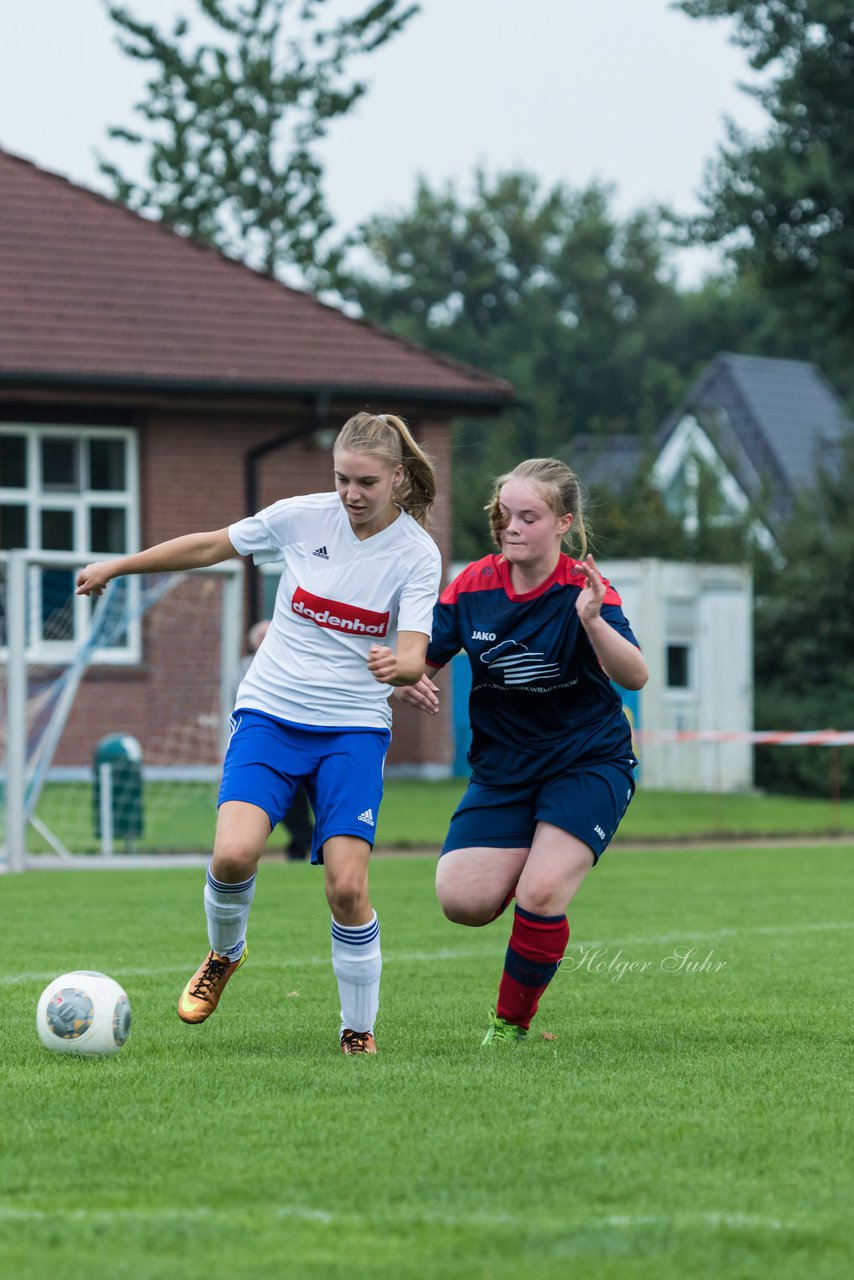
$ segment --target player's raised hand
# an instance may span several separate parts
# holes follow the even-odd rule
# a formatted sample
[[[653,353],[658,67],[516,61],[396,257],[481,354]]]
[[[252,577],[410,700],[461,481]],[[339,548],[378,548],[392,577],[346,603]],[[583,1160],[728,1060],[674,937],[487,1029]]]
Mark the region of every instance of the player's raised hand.
[[[111,566],[109,562],[97,562],[88,565],[79,572],[76,579],[76,594],[88,596],[92,595],[101,596],[114,575],[110,570]]]
[[[605,595],[605,585],[599,573],[592,555],[588,554],[585,560],[577,562],[578,570],[584,575],[586,582],[576,601],[576,610],[582,622],[591,620],[599,616]]]
[[[437,714],[439,710],[438,688],[425,674],[416,684],[408,686],[402,686],[395,689],[395,696],[403,702],[431,715]]]

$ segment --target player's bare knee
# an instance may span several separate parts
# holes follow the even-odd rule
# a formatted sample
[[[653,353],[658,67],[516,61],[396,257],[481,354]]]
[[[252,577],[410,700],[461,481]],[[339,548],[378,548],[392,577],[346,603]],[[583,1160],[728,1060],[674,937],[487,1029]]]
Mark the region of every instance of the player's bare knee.
[[[217,845],[214,852],[212,871],[216,878],[229,883],[236,883],[251,877],[257,868],[258,856],[254,850],[247,850],[244,845],[236,841],[225,840]]]
[[[527,888],[517,894],[517,904],[522,910],[538,916],[551,916],[563,914],[566,905],[561,897],[555,893],[554,889],[547,886]]]
[[[368,902],[367,886],[360,880],[351,880],[343,878],[327,883],[326,892],[327,901],[335,919],[342,923],[346,923],[354,917],[364,913]]]
[[[487,923],[492,917],[494,913],[487,908],[480,908],[474,904],[450,898],[443,899],[441,895],[439,897],[440,905],[445,916],[451,922],[470,927],[479,927]]]

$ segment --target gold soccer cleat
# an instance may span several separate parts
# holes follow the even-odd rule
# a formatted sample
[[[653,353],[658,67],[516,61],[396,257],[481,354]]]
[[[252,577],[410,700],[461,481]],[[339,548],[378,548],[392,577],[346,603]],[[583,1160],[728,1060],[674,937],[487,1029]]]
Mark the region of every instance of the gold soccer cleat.
[[[373,1035],[369,1032],[357,1032],[345,1027],[341,1034],[341,1052],[346,1055],[359,1054],[377,1054],[377,1049]]]
[[[185,1023],[198,1024],[206,1020],[216,1009],[225,986],[234,972],[245,962],[249,948],[245,948],[238,961],[231,962],[226,958],[211,950],[205,960],[183,990],[178,1003],[178,1015]]]

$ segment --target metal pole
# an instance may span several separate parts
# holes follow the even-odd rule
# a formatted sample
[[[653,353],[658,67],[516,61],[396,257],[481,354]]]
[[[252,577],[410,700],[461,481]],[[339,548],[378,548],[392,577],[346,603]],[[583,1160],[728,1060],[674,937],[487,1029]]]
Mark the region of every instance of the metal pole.
[[[841,813],[841,769],[840,748],[834,744],[830,749],[830,774],[831,782],[830,789],[832,808],[832,829],[835,834],[840,834],[842,830]]]
[[[104,761],[99,768],[100,790],[100,802],[101,852],[102,856],[111,856],[113,852],[113,822],[112,767],[110,763]]]
[[[27,693],[26,654],[26,553],[18,550],[9,552],[7,587],[7,711],[8,717],[6,763],[6,838],[8,871],[23,872],[26,853],[25,784],[27,735],[26,716]]]
[[[229,717],[234,705],[236,689],[236,678],[239,666],[242,634],[242,597],[244,577],[243,563],[224,577],[223,586],[220,669],[220,744],[222,757],[227,749],[230,732]]]

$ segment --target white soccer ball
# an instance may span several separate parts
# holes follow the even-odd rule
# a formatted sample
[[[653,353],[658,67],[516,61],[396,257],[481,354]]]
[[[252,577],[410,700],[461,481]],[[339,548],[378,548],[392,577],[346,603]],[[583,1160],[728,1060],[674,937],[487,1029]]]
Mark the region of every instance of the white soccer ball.
[[[111,978],[99,972],[73,971],[57,977],[43,991],[37,1006],[36,1023],[39,1036],[43,1044],[52,1051],[81,1055],[109,1055],[117,1053],[130,1035],[131,1013],[129,1000],[121,986]]]

